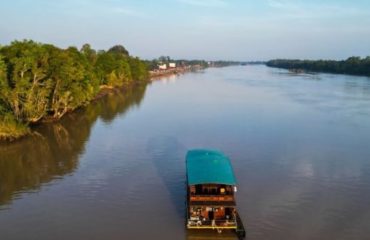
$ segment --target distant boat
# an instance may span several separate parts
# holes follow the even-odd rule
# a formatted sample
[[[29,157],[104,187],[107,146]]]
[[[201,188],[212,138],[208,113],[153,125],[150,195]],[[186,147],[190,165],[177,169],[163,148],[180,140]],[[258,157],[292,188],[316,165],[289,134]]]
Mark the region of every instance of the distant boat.
[[[236,187],[236,181],[232,167],[228,157],[221,152],[216,150],[197,149],[188,151],[186,157],[187,179],[187,229],[212,229],[216,230],[220,233],[227,228],[235,231],[240,239],[245,237],[245,230],[236,208],[235,194],[237,190]]]

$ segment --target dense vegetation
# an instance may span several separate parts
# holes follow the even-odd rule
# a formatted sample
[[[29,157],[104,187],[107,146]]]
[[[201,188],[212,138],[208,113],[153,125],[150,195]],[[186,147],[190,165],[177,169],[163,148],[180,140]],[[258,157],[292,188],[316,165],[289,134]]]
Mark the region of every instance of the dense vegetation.
[[[327,60],[319,60],[315,61],[311,60],[286,60],[282,59],[272,60],[267,62],[267,66],[298,70],[303,70],[317,72],[322,72],[344,74],[370,76],[370,56],[365,58],[355,57],[351,57],[346,60],[341,61]]]
[[[8,45],[0,48],[0,138],[15,138],[27,134],[29,130],[28,125],[49,118],[58,119],[68,112],[86,104],[93,99],[103,87],[121,87],[132,83],[145,82],[149,76],[146,64],[138,58],[130,56],[128,51],[122,46],[115,46],[107,51],[96,51],[86,44],[79,50],[74,47],[62,49],[49,44],[43,44],[26,40],[24,41],[15,41]]]

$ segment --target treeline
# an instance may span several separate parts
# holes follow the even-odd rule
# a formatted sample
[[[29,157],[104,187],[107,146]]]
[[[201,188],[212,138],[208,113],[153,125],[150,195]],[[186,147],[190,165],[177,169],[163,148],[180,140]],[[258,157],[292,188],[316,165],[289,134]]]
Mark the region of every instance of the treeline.
[[[329,60],[315,60],[317,61],[309,60],[291,60],[281,59],[271,60],[266,63],[267,66],[274,67],[289,69],[298,70],[302,70],[316,72],[322,72],[342,74],[359,75],[366,76],[370,76],[370,56],[365,58],[355,57],[351,57],[346,60],[339,61]]]
[[[151,60],[147,60],[146,62],[149,68],[149,70],[154,70],[158,68],[158,65],[173,63],[175,63],[177,67],[196,66],[200,66],[203,68],[209,67],[208,66],[208,62],[204,60],[189,60],[181,59],[175,60],[168,56],[162,56],[158,58]]]
[[[244,65],[264,65],[267,63],[264,61],[248,61],[246,62],[242,62],[239,64]]]
[[[218,61],[214,61],[210,62],[210,66],[213,67],[225,67],[229,66],[242,65],[242,62],[236,61],[232,61],[220,60]]]
[[[151,60],[147,60],[146,62],[149,67],[149,70],[153,70],[157,69],[159,65],[165,64],[167,65],[170,63],[175,63],[177,67],[190,67],[195,66],[203,68],[212,67],[223,67],[235,65],[241,65],[242,63],[243,62],[235,61],[227,61],[223,60],[213,61],[199,60],[193,59],[195,60],[177,59],[173,59],[169,56],[161,56],[161,57]]]
[[[65,114],[88,103],[95,98],[102,87],[121,87],[125,85],[140,82],[145,82],[149,76],[147,64],[138,58],[130,56],[128,51],[122,46],[118,45],[111,48],[107,51],[97,51],[91,48],[89,44],[85,44],[80,50],[75,47],[64,49],[59,48],[50,44],[43,44],[28,40],[15,41],[8,45],[0,48],[0,138],[16,138],[29,132],[28,124],[35,123],[47,118],[59,119]]]

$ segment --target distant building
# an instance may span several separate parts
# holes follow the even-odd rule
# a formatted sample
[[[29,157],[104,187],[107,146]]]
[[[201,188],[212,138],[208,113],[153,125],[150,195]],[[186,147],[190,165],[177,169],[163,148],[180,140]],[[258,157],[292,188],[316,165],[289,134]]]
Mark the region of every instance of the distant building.
[[[176,68],[176,63],[169,63],[169,68]]]
[[[161,70],[166,70],[167,69],[167,65],[166,64],[157,65],[159,66],[157,67]]]

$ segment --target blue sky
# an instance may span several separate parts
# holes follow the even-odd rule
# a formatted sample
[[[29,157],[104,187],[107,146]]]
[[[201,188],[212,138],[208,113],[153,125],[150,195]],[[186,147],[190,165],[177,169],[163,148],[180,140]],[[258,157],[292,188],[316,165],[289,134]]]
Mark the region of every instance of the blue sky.
[[[16,39],[33,39],[37,41],[51,43],[61,47],[73,45],[79,47],[86,42],[98,49],[106,49],[115,44],[122,44],[134,55],[149,59],[164,55],[168,55],[174,58],[199,58],[213,60],[219,59],[230,60],[265,60],[275,58],[342,59],[351,56],[370,56],[370,0],[221,0],[157,0],[153,1],[139,0],[10,0],[0,0],[0,44],[7,44]]]

